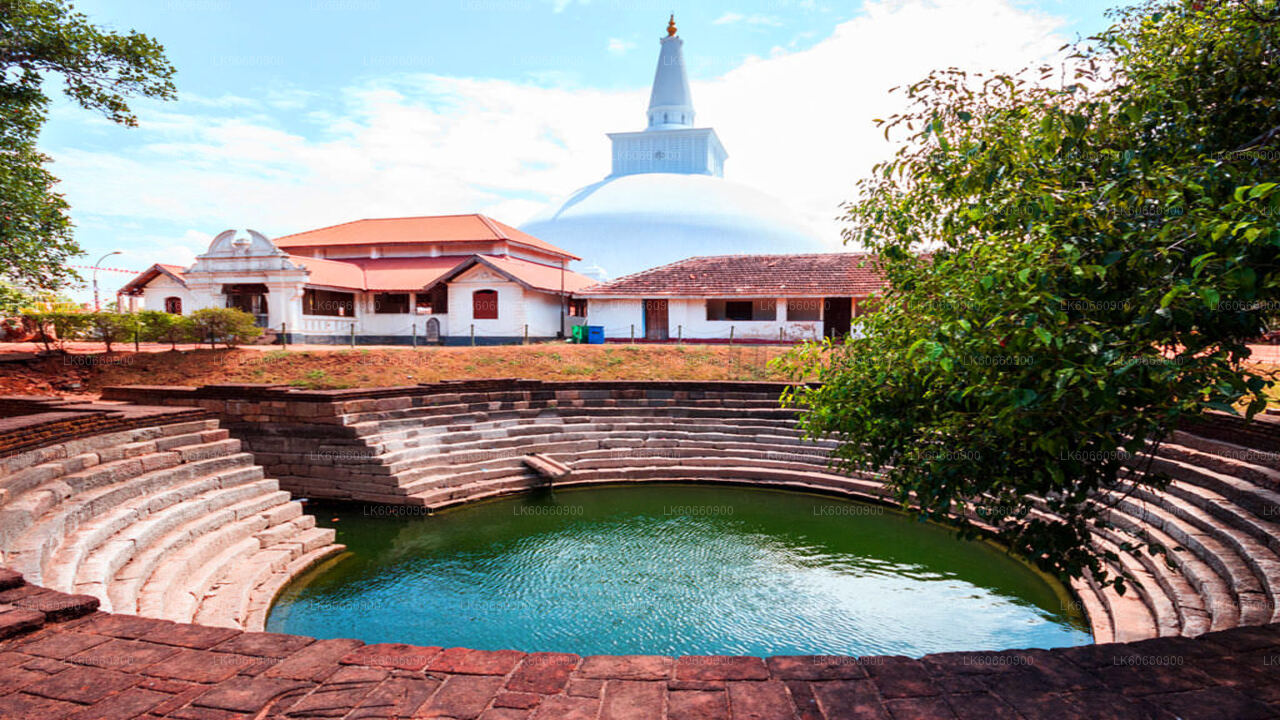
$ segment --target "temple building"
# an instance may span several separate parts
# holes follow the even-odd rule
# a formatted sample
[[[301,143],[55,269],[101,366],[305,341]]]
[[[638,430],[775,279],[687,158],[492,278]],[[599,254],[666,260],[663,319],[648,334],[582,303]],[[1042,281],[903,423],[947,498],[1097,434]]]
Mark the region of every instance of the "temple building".
[[[793,341],[844,335],[883,282],[861,254],[821,253],[823,243],[774,199],[723,177],[727,153],[714,128],[698,127],[674,16],[662,43],[643,131],[612,133],[612,172],[517,229],[480,214],[362,220],[270,239],[250,229],[244,238],[231,229],[218,235],[190,268],[155,264],[120,290],[121,309],[155,309],[183,315],[199,308],[236,307],[253,314],[271,342],[376,344],[494,344],[563,338],[578,324],[602,326],[607,340]],[[579,273],[568,265],[583,258],[594,267]]]
[[[588,324],[603,326],[606,339],[626,341],[793,342],[841,337],[853,330],[853,320],[869,310],[874,297],[882,292],[885,283],[872,255],[856,253],[821,253],[813,254],[708,256],[690,258],[582,289],[573,295],[585,303]]]
[[[208,307],[234,307],[247,311],[279,341],[315,343],[410,344],[414,343],[485,344],[518,342],[566,336],[569,325],[584,322],[570,294],[595,282],[567,267],[577,256],[483,215],[465,215],[362,220],[271,239],[251,230],[245,238],[232,229],[219,234],[190,268],[155,264],[120,289],[118,306],[126,310],[152,309],[181,314]]]
[[[724,179],[724,166],[728,155],[714,128],[695,126],[695,112],[683,57],[683,44],[672,17],[661,47],[643,130],[608,134],[612,144],[612,171],[606,178],[578,190],[547,208],[520,228],[584,258],[589,268],[583,272],[603,279],[633,273],[698,254],[811,253],[824,251],[823,243],[779,201],[759,191]]]

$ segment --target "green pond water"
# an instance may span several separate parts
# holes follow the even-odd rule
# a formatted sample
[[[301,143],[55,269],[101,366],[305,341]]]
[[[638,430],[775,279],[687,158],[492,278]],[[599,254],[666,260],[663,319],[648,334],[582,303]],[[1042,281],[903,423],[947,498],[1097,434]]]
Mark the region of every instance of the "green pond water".
[[[538,492],[422,516],[389,515],[414,509],[310,504],[309,509],[351,552],[298,578],[279,598],[268,619],[267,630],[321,637],[355,637],[365,641],[591,654],[900,654],[915,656],[941,651],[1081,645],[1092,639],[1063,589],[990,544],[957,540],[951,531],[884,508],[820,496],[726,486],[643,485]]]

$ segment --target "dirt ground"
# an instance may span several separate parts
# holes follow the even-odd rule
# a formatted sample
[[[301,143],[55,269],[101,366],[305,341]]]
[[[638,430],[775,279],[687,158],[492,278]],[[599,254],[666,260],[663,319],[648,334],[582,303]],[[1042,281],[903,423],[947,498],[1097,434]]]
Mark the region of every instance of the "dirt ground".
[[[201,385],[230,382],[275,383],[318,389],[406,385],[450,379],[514,377],[535,379],[738,380],[785,380],[768,362],[786,352],[786,347],[763,345],[614,345],[591,346],[557,343],[525,346],[403,348],[359,348],[265,349],[258,347],[173,352],[158,346],[110,353],[86,352],[89,348],[72,347],[69,354],[32,358],[12,345],[0,345],[0,394],[34,394],[92,398],[105,386],[131,384]]]

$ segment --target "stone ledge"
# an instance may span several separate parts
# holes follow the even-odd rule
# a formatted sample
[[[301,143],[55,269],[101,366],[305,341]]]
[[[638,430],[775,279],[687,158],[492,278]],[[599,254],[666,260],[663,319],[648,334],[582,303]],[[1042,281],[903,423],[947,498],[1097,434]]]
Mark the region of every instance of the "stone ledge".
[[[660,719],[842,720],[848,718],[1187,718],[1268,718],[1280,715],[1280,624],[1224,630],[1193,639],[1173,638],[1052,650],[944,653],[921,658],[813,656],[746,657],[580,656],[568,653],[530,653],[365,643],[208,627],[92,611],[96,602],[23,584],[6,591],[54,606],[80,608],[76,619],[0,603],[0,718],[212,719],[256,718],[453,718],[460,720]],[[13,583],[17,574],[0,569],[0,581]]]

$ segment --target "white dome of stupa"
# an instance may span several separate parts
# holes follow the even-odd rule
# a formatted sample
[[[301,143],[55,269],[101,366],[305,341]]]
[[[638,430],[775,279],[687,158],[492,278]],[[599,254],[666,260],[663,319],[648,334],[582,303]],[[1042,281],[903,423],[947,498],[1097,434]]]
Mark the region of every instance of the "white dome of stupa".
[[[662,44],[647,116],[648,124],[644,131],[609,134],[613,144],[612,173],[607,178],[573,192],[521,225],[522,230],[584,258],[583,274],[614,278],[697,255],[827,252],[819,237],[780,201],[756,189],[723,179],[723,166],[727,155],[713,128],[694,128],[694,111],[683,61],[682,44],[672,20]]]
[[[616,277],[698,255],[805,253],[829,251],[781,202],[759,190],[715,176],[666,173],[651,173],[612,177],[578,190],[563,201],[557,202],[521,226],[522,230],[580,256],[589,267],[578,271],[595,276],[597,267],[605,277]]]

